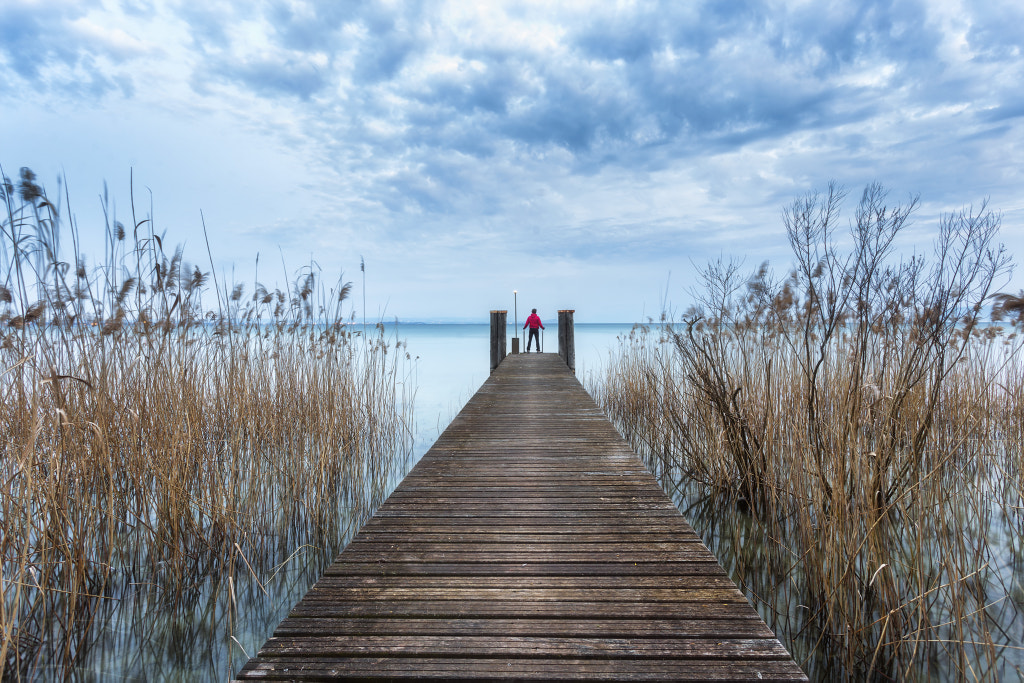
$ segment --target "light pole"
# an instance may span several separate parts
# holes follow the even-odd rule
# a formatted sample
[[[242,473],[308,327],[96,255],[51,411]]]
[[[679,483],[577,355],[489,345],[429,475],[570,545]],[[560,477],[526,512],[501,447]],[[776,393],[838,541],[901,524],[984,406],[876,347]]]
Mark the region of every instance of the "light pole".
[[[516,333],[516,337],[517,343],[519,339],[518,332],[517,307],[517,290],[514,290],[514,322]]]

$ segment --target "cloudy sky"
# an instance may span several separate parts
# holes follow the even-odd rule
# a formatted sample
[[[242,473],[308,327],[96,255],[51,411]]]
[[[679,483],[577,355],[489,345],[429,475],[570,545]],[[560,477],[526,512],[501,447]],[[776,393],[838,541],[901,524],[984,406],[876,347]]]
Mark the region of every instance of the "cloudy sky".
[[[780,212],[794,198],[836,179],[856,197],[867,182],[881,181],[895,202],[919,192],[922,204],[904,250],[926,250],[941,213],[989,198],[1003,216],[1002,238],[1017,259],[1024,259],[1024,8],[1018,0],[774,1],[355,2],[328,0],[1,0],[0,5],[0,163],[9,177],[30,166],[53,194],[63,173],[81,232],[102,234],[101,197],[105,180],[120,217],[129,214],[133,173],[137,212],[153,212],[157,227],[200,263],[205,259],[200,212],[204,215],[218,269],[248,279],[260,254],[260,280],[281,282],[309,261],[355,282],[361,308],[360,256],[365,257],[367,309],[371,317],[486,321],[488,309],[512,307],[512,289],[519,289],[520,308],[576,308],[576,321],[633,321],[660,311],[664,297],[681,306],[697,266],[720,255],[744,257],[751,268],[767,258],[781,269],[789,262]],[[1020,271],[1007,287],[1022,287]]]

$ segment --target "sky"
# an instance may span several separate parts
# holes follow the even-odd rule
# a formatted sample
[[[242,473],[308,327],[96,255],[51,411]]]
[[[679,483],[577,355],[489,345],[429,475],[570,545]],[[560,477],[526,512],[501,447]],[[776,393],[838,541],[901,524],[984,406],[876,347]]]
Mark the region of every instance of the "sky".
[[[119,218],[145,215],[196,263],[207,264],[203,222],[217,271],[240,282],[284,283],[312,263],[327,279],[353,281],[352,313],[386,320],[486,322],[491,309],[531,308],[552,319],[557,309],[574,308],[576,322],[631,322],[658,316],[664,306],[685,307],[698,268],[718,257],[742,259],[751,270],[766,259],[782,271],[792,262],[782,221],[782,207],[834,180],[850,190],[846,219],[867,182],[881,182],[895,204],[920,194],[920,208],[899,247],[905,253],[929,250],[942,214],[987,200],[1002,216],[1001,238],[1016,259],[1024,259],[1024,6],[1018,0],[774,1],[368,2],[325,0],[1,0],[0,5],[0,163],[9,178],[31,167],[52,196],[62,177],[86,252],[103,237],[103,188]],[[1005,290],[1024,288],[1020,267]]]

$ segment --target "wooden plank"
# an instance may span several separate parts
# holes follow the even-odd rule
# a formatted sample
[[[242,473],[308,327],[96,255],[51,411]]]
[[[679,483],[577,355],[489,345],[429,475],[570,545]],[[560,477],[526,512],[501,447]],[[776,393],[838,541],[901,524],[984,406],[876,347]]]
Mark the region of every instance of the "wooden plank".
[[[238,674],[238,679],[296,680],[429,678],[491,680],[806,680],[805,676],[564,364],[553,354],[508,355],[403,482],[284,621],[260,651]]]
[[[393,617],[468,618],[506,618],[518,616],[528,616],[536,618],[578,618],[582,615],[597,619],[608,619],[626,615],[632,618],[734,619],[749,612],[749,604],[744,600],[709,600],[702,602],[649,603],[623,602],[587,602],[497,601],[491,602],[463,600],[429,601],[321,601],[322,594],[313,592],[309,601],[303,599],[288,616],[295,618],[312,617],[321,618],[351,616],[374,617],[389,616]]]
[[[610,657],[705,658],[728,659],[741,657],[755,659],[785,659],[790,655],[774,638],[747,639],[739,638],[725,640],[715,639],[641,638],[605,638],[510,636],[496,639],[492,636],[465,635],[455,636],[429,634],[418,636],[402,635],[343,635],[323,637],[297,636],[273,637],[262,650],[279,657],[299,656],[310,653],[328,657],[338,657],[358,655],[387,656],[443,656],[456,653],[463,657]]]
[[[518,578],[516,582],[516,588],[602,589],[607,588],[735,588],[734,584],[725,574],[711,575],[702,572],[691,575],[614,576],[544,576],[532,575]],[[366,587],[439,588],[496,588],[507,589],[508,577],[491,575],[479,576],[465,576],[373,575],[347,574],[343,575],[325,575],[318,583],[318,589],[332,589]]]
[[[358,657],[306,657],[264,657],[249,663],[243,673],[245,677],[264,680],[330,680],[346,678],[389,680],[400,678],[418,679],[521,680],[684,681],[793,681],[794,677],[792,661],[778,660],[654,659],[636,658],[624,659],[528,658]]]
[[[749,613],[730,619],[636,619],[619,617],[612,619],[551,619],[519,617],[478,619],[456,618],[441,620],[424,618],[372,617],[285,618],[275,633],[275,637],[303,636],[370,635],[388,635],[515,636],[577,637],[584,638],[702,638],[721,639],[726,637],[741,638],[774,638],[771,630],[755,615]]]
[[[643,563],[631,561],[612,563],[592,563],[583,567],[578,563],[546,562],[473,563],[465,562],[354,562],[343,553],[336,563],[327,569],[324,576],[363,574],[381,577],[403,575],[430,576],[443,575],[457,577],[485,575],[503,577],[508,585],[518,585],[511,581],[511,577],[556,576],[597,576],[612,575],[630,577],[657,575],[672,572],[678,575],[700,573],[725,575],[717,561],[705,558],[689,562],[675,562]]]

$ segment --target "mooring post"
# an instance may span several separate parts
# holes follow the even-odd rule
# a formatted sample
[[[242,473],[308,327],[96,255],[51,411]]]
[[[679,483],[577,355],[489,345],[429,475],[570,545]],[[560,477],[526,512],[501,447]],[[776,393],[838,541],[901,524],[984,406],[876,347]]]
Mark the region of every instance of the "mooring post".
[[[490,313],[490,369],[492,373],[506,356],[507,318],[507,310],[492,310]]]
[[[575,371],[574,332],[573,321],[574,309],[572,310],[558,310],[558,335],[559,355],[566,363],[571,370]]]

